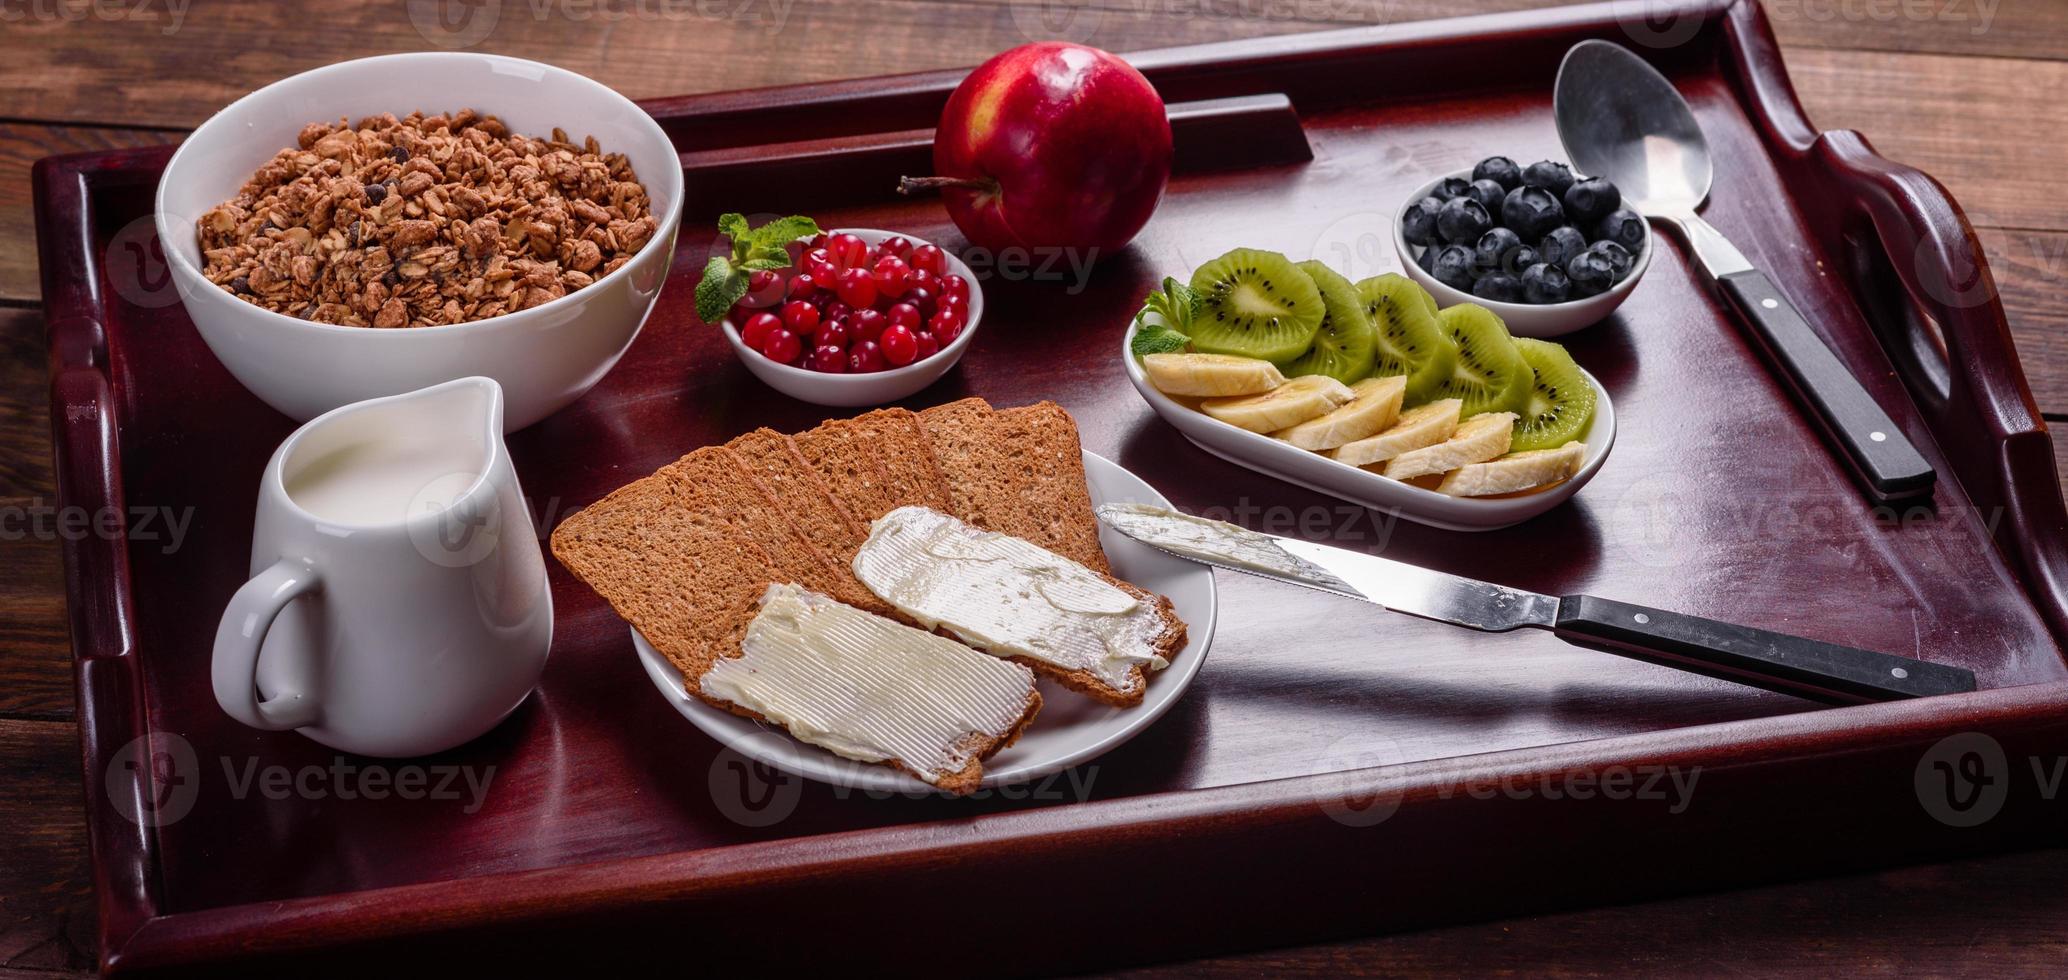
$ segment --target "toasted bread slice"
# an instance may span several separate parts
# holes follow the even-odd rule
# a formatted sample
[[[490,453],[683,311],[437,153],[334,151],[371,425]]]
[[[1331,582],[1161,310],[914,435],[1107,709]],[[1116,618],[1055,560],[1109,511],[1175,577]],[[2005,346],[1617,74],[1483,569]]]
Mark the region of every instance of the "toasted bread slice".
[[[809,431],[792,437],[793,444],[837,499],[864,525],[899,506],[914,505],[945,509],[948,505],[948,492],[927,437],[914,412],[895,408],[876,410],[851,419],[832,419]]]
[[[992,659],[952,640],[858,610],[790,583],[769,586],[729,654],[687,685],[700,698],[747,717],[786,728],[793,736],[847,758],[888,765],[959,796],[975,789],[982,776],[982,760],[1015,741],[1042,706],[1031,670]]]
[[[720,445],[699,448],[656,472],[652,478],[666,479],[689,507],[730,524],[736,533],[760,546],[768,554],[782,580],[795,582],[851,605],[874,612],[888,612],[888,607],[862,586],[845,563],[823,552],[784,516],[772,492],[757,480],[735,453]]]
[[[904,617],[990,654],[1018,663],[1081,693],[1120,707],[1138,705],[1145,695],[1148,674],[1165,667],[1185,646],[1188,629],[1168,600],[1022,539],[924,508],[910,506],[879,519],[852,564],[859,578]],[[1103,586],[1118,589],[1134,602],[1126,603]]]
[[[1099,542],[1098,522],[1091,506],[1077,425],[1064,409],[1050,401],[997,411],[981,399],[970,398],[924,410],[919,416],[950,489],[948,513],[977,526],[1024,539],[1102,573],[1111,573],[1110,564]]]
[[[867,530],[833,494],[787,436],[764,427],[737,437],[726,445],[764,486],[793,523],[830,552],[846,552],[866,537]]]
[[[714,514],[687,507],[666,480],[649,477],[622,488],[566,518],[552,533],[549,544],[557,559],[599,595],[690,679],[702,675],[726,650],[737,650],[733,634],[750,618],[768,584],[780,577],[767,552]]]

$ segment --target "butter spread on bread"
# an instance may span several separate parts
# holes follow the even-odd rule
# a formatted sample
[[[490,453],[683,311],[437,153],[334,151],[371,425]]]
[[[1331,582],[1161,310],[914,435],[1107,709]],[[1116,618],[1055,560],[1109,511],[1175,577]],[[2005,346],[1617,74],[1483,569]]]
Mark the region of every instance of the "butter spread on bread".
[[[954,775],[1021,728],[1039,704],[1030,669],[985,656],[951,640],[859,610],[793,584],[770,584],[740,643],[741,656],[720,658],[698,680],[702,695],[750,709],[808,743],[863,762],[896,762],[931,785]]]
[[[1079,563],[1021,539],[981,529],[930,508],[906,506],[879,517],[853,560],[853,572],[875,595],[924,626],[939,628],[984,652],[1069,672],[1082,672],[1115,693],[1139,689],[1142,671],[1166,668],[1172,617],[1158,605],[1126,590]]]

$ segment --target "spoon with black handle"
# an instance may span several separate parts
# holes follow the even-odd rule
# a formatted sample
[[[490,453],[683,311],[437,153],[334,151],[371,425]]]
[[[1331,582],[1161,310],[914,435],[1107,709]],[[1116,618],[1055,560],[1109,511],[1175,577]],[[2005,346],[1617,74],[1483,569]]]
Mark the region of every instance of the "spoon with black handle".
[[[1651,220],[1677,228],[1695,257],[1787,378],[1791,387],[1876,504],[1930,495],[1936,478],[1933,469],[1773,282],[1695,211],[1708,197],[1714,174],[1707,142],[1689,106],[1669,80],[1635,54],[1609,41],[1589,40],[1575,45],[1564,58],[1555,84],[1554,113],[1561,141],[1575,169],[1615,183],[1625,204]]]

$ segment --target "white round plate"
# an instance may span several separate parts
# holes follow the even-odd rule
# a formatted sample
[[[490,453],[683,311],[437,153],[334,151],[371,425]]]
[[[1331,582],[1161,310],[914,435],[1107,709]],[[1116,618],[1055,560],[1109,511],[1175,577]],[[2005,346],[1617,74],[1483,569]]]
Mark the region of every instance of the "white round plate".
[[[1043,706],[1018,741],[985,761],[982,788],[1034,780],[1091,760],[1120,745],[1153,723],[1183,695],[1203,663],[1215,628],[1217,596],[1211,569],[1158,551],[1101,526],[1101,540],[1116,577],[1168,597],[1187,626],[1187,643],[1165,670],[1151,674],[1143,703],[1128,709],[1106,705],[1042,679],[1038,684]],[[922,781],[888,767],[850,760],[794,739],[778,729],[727,712],[688,696],[681,672],[633,629],[633,640],[647,675],[686,719],[728,747],[753,760],[813,780],[854,790],[920,795],[937,792]],[[1096,454],[1083,453],[1092,503],[1129,502],[1169,506],[1169,501],[1137,476]]]

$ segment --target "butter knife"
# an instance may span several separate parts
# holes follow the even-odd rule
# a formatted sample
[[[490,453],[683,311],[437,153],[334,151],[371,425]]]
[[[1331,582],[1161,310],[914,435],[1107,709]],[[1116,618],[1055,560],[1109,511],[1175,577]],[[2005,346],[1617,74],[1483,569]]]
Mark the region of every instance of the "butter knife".
[[[1346,549],[1271,535],[1158,507],[1134,504],[1107,504],[1097,508],[1100,521],[1121,534],[1181,558],[1366,601],[1394,611],[1480,631],[1503,632],[1523,627],[1543,628],[1568,641],[1637,659],[1826,703],[1843,704],[1878,702],[1976,690],[1975,676],[1968,670],[1782,634],[1586,595],[1557,597],[1496,585]]]

